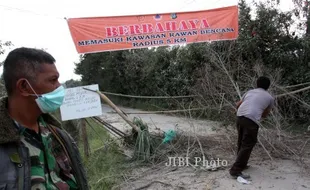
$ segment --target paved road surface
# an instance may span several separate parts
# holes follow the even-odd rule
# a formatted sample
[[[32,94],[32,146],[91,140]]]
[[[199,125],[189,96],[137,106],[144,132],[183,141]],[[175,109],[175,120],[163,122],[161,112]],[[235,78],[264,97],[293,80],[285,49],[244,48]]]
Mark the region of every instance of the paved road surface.
[[[216,133],[215,129],[219,127],[220,124],[216,122],[205,120],[195,120],[187,118],[173,116],[161,114],[129,114],[128,116],[132,119],[135,117],[140,117],[143,121],[147,123],[150,131],[156,131],[155,127],[161,129],[159,130],[166,131],[170,129],[174,130],[178,129],[185,132],[196,133],[200,135],[214,134]],[[100,117],[115,127],[127,133],[127,130],[131,130],[131,127],[116,113],[110,113],[115,112],[112,108],[106,105],[103,105],[103,115]],[[142,112],[144,111],[128,108],[118,107],[125,112]]]

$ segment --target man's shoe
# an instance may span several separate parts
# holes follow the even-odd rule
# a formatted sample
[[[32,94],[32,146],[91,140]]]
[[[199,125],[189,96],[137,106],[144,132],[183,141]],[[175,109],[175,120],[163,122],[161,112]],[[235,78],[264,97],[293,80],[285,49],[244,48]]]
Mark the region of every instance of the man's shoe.
[[[239,176],[245,179],[249,179],[250,177],[250,175],[239,173],[237,174],[229,174],[235,179],[237,179]]]

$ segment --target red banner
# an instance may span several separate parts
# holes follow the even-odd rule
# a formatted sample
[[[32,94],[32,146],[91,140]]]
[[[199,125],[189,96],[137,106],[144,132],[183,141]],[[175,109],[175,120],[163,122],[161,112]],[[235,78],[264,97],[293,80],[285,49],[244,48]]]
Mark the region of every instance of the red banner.
[[[68,24],[70,32],[78,53],[89,53],[129,49],[144,48],[156,46],[166,46],[176,44],[185,44],[199,42],[226,40],[235,40],[238,36],[238,5],[210,10],[193,12],[173,13],[132,16],[102,17],[76,18],[72,18],[68,19]]]

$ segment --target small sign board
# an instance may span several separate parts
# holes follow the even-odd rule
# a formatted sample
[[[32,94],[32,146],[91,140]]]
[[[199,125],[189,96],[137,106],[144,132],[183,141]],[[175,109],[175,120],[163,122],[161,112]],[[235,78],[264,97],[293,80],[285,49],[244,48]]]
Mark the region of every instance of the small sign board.
[[[62,121],[77,119],[85,118],[89,117],[98,116],[102,115],[102,108],[100,96],[97,93],[83,89],[83,88],[87,88],[93,90],[99,90],[98,84],[94,85],[83,86],[71,88],[66,89],[66,92],[63,104],[60,108],[61,116]]]

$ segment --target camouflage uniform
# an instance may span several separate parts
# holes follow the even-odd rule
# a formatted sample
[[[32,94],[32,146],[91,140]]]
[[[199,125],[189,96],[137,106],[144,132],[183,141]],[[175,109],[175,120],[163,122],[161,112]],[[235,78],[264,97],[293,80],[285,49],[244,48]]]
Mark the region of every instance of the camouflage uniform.
[[[33,131],[23,127],[16,122],[16,126],[17,126],[21,136],[21,142],[28,148],[29,152],[31,166],[30,170],[31,178],[31,189],[36,190],[55,190],[59,189],[64,190],[73,190],[78,189],[75,178],[71,173],[72,168],[70,166],[69,160],[64,151],[62,146],[53,135],[42,118],[40,118],[39,123],[39,134]]]
[[[42,132],[47,128],[51,133],[50,138],[43,138],[47,140],[42,141],[42,137],[30,130],[26,131],[30,133],[32,132],[36,135],[32,136],[36,138],[42,143],[34,143],[37,141],[25,140],[31,136],[24,131],[21,136],[22,128],[19,132],[16,125],[10,116],[7,109],[8,101],[8,97],[0,98],[0,189],[13,190],[22,190],[41,189],[47,189],[47,186],[52,186],[56,187],[60,184],[65,184],[65,188],[70,189],[89,190],[88,180],[76,142],[72,138],[62,127],[60,122],[55,119],[51,114],[42,114],[41,116],[47,124],[40,127],[41,134],[47,134]],[[43,162],[48,164],[43,164],[49,168],[55,168],[50,172],[46,169],[42,175],[42,162],[39,158],[43,155],[39,153],[34,153],[46,149],[49,156],[50,157],[44,156]],[[35,180],[30,180],[33,178],[37,178],[33,175],[36,168],[31,165],[36,165],[41,171],[39,174],[40,184],[32,186],[32,183],[35,184]],[[62,181],[62,183],[54,183],[52,179],[55,181],[56,177]],[[30,157],[30,149],[32,155],[40,155],[35,159]],[[77,188],[74,187],[74,180],[76,183]],[[25,147],[30,144],[32,148]],[[49,164],[46,160],[52,160]],[[44,148],[37,148],[42,146],[43,143]],[[57,149],[60,147],[64,147],[61,149]],[[55,160],[49,158],[54,157]],[[73,174],[74,178],[70,175]],[[43,142],[47,145],[46,147]]]

